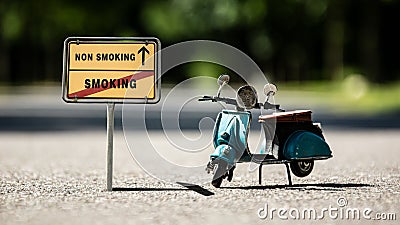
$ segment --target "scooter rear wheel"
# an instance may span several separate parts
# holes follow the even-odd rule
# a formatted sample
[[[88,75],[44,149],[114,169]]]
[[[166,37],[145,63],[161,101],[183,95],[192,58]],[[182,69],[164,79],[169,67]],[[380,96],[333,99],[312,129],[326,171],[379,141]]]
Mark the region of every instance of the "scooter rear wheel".
[[[312,172],[314,164],[314,161],[312,160],[303,160],[299,161],[294,161],[290,162],[290,168],[293,174],[298,177],[303,177],[307,176]]]
[[[211,183],[214,187],[218,188],[220,187],[223,180],[226,176],[227,168],[227,162],[223,160],[217,160],[215,163],[214,175]]]

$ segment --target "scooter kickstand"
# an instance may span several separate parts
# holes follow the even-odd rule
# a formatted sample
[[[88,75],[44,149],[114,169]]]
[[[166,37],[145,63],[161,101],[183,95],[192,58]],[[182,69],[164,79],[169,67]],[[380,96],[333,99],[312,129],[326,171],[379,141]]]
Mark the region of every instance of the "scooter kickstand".
[[[288,163],[284,163],[286,167],[287,174],[288,176],[289,186],[292,186],[291,175],[290,176],[290,171]]]
[[[228,175],[227,179],[230,183],[232,181],[233,177],[233,172],[236,167],[234,166],[228,171]]]

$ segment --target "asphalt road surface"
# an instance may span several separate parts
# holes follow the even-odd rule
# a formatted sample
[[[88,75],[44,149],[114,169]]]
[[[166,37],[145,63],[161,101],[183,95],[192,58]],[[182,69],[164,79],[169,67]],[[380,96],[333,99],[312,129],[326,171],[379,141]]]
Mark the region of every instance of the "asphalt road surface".
[[[114,181],[115,192],[106,192],[106,136],[105,131],[0,132],[0,224],[140,224],[316,224],[322,223],[327,224],[398,224],[400,219],[400,129],[347,130],[325,128],[325,135],[333,150],[334,157],[328,160],[316,162],[313,173],[305,178],[293,178],[293,186],[288,186],[284,165],[263,166],[263,183],[259,186],[257,170],[249,173],[248,164],[239,165],[232,183],[224,181],[220,189],[213,188],[210,184],[194,181],[204,174],[192,174],[191,178],[176,176],[176,182],[183,182],[187,179],[194,183],[188,184],[166,183],[150,176],[134,161],[128,149],[122,131],[117,131],[115,138]],[[154,142],[176,153],[170,153],[173,160],[179,160],[179,151],[173,151],[175,147],[168,142],[161,131],[155,131],[151,134]],[[345,212],[357,209],[361,214],[359,219],[346,219],[346,215],[329,215],[323,208]],[[143,141],[148,137],[141,131],[133,131],[136,141],[133,145],[146,153],[146,147]],[[295,212],[301,212],[307,209],[314,209],[322,219],[303,219]],[[206,160],[211,147],[198,154]],[[181,135],[177,131],[168,134],[172,137]],[[197,136],[193,131],[188,131],[187,136]],[[167,173],[174,174],[174,170]]]

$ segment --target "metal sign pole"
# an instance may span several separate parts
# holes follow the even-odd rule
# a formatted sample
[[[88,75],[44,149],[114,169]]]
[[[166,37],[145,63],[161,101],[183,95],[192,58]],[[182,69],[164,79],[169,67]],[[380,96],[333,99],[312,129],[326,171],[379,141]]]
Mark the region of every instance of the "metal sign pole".
[[[115,103],[108,103],[107,106],[107,191],[112,191],[112,186],[113,166],[113,144],[114,124],[114,115]]]

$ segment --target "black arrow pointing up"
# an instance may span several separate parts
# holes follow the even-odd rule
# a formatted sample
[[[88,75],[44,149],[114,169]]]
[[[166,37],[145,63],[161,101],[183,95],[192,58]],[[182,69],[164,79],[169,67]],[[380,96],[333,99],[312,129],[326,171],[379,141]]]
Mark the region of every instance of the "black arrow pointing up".
[[[144,45],[143,47],[139,49],[138,54],[142,53],[142,65],[144,65],[145,59],[145,55],[146,53],[149,54],[149,52],[145,47]]]

